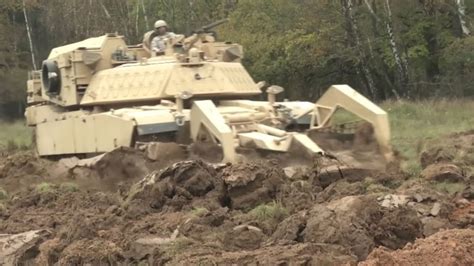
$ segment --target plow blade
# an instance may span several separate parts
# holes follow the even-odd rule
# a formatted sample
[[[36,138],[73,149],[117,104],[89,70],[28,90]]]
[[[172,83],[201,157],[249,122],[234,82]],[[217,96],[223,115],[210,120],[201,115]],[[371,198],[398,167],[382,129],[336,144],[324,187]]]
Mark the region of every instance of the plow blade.
[[[321,155],[325,152],[314,142],[307,136],[303,134],[297,133],[287,133],[285,136],[279,137],[259,132],[249,132],[247,133],[242,133],[238,134],[240,146],[247,147],[252,147],[260,149],[282,152],[288,152],[293,144],[297,144],[301,145],[310,155]]]
[[[393,160],[393,153],[390,144],[390,127],[387,113],[381,108],[348,85],[332,85],[326,92],[315,104],[314,110],[311,123],[310,130],[319,130],[331,126],[331,120],[335,112],[340,108],[341,108],[361,118],[367,122],[370,123],[374,131],[374,136],[378,144],[380,151],[388,162]]]

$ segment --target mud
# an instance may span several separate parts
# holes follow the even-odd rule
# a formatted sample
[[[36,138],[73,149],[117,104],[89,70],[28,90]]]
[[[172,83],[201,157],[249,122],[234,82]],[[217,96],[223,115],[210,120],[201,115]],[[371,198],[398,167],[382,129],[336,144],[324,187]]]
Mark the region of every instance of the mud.
[[[445,163],[453,164],[459,167],[464,172],[464,176],[468,177],[474,175],[474,130],[465,132],[452,134],[441,138],[442,139],[435,139],[426,141],[420,155],[420,161],[423,168],[425,168],[432,164]]]
[[[25,232],[46,232],[15,252],[16,262],[43,265],[226,265],[230,264],[297,265],[354,265],[359,262],[363,265],[399,265],[403,264],[458,265],[472,265],[473,214],[472,179],[469,175],[469,152],[451,157],[451,161],[435,160],[429,163],[432,175],[444,178],[409,178],[397,168],[382,170],[369,163],[369,167],[355,166],[337,157],[317,159],[308,165],[286,165],[284,156],[270,156],[234,165],[209,162],[194,158],[179,146],[172,144],[164,157],[150,148],[142,151],[119,149],[103,156],[85,160],[74,158],[57,161],[38,159],[31,153],[14,153],[0,159],[0,187],[7,191],[0,198],[0,234],[21,238]],[[358,152],[362,157],[369,154],[362,148],[373,140],[362,137],[371,134],[362,130],[359,137],[348,144],[362,146]],[[454,165],[462,179],[445,178],[441,163]],[[436,188],[438,183],[448,181],[464,188],[454,194]],[[0,258],[6,253],[0,237]],[[470,133],[456,135],[464,141]]]
[[[320,204],[313,206],[308,215],[310,218],[306,221],[306,226],[302,233],[303,238],[305,242],[321,242],[331,244],[337,244],[346,247],[361,260],[366,258],[369,252],[376,246],[383,245],[394,249],[402,247],[407,243],[414,240],[422,235],[422,227],[421,222],[414,211],[404,208],[398,208],[394,210],[390,210],[379,205],[374,198],[369,198],[365,196],[350,196],[338,200],[332,201],[327,204]]]
[[[371,253],[366,261],[358,264],[361,265],[448,265],[474,265],[474,230],[468,229],[454,229],[439,232],[425,239],[418,240],[413,244],[409,244],[402,249],[395,251],[391,251],[386,248],[378,248]]]
[[[182,161],[162,170],[152,172],[142,180],[131,188],[131,190],[125,194],[123,207],[127,209],[128,213],[140,213],[166,211],[174,211],[189,210],[193,208],[193,204],[213,210],[221,206],[226,201],[223,191],[223,181],[218,178],[216,170],[210,165],[200,161]]]
[[[221,177],[225,185],[226,198],[228,199],[227,205],[234,209],[250,209],[262,204],[275,200],[280,189],[283,185],[285,176],[283,170],[276,165],[275,162],[262,162],[258,163],[248,163],[237,165],[232,165],[224,169],[221,173]]]
[[[442,182],[444,181],[449,182],[461,182],[465,181],[464,173],[460,168],[453,164],[443,163],[437,163],[435,164],[430,164],[422,171],[420,175],[424,178],[428,180]]]
[[[0,174],[1,186],[8,191],[17,191],[23,187],[27,187],[31,184],[39,183],[45,180],[48,175],[48,169],[54,164],[47,160],[38,160],[34,152],[26,151],[24,152],[10,153],[0,157]]]

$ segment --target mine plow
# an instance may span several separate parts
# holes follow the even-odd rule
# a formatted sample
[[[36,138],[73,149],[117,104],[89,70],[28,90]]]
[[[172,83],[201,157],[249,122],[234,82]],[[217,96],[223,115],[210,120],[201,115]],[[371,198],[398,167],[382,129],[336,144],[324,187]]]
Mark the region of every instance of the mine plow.
[[[391,149],[389,143],[389,126],[386,112],[346,85],[333,85],[316,104],[305,102],[296,102],[297,109],[294,102],[262,102],[237,100],[220,102],[218,108],[211,100],[194,102],[190,115],[191,133],[192,141],[197,142],[202,141],[201,137],[222,147],[225,161],[231,162],[236,161],[235,147],[245,147],[282,152],[288,152],[293,144],[299,146],[299,151],[310,156],[324,155],[324,150],[308,137],[306,133],[319,130],[323,131],[331,126],[331,118],[338,108],[343,108],[370,123],[374,131],[374,136],[381,152],[387,160],[391,160]],[[303,122],[310,120],[307,130],[303,132],[289,132],[284,129],[291,124],[307,125]]]
[[[28,107],[26,111],[27,124],[35,128],[37,152],[41,156],[77,156],[88,157],[110,151],[120,147],[133,147],[146,148],[147,143],[164,142],[175,142],[183,145],[209,143],[222,149],[222,162],[237,162],[244,159],[238,153],[239,148],[273,151],[279,153],[294,152],[311,157],[322,156],[327,152],[313,135],[319,132],[327,132],[333,126],[332,119],[337,109],[344,109],[369,123],[372,129],[371,133],[379,152],[386,161],[391,160],[390,131],[386,112],[347,85],[332,85],[316,103],[304,101],[276,101],[284,89],[276,85],[268,86],[263,82],[256,83],[242,65],[243,51],[241,45],[225,42],[217,42],[212,34],[204,29],[188,37],[178,36],[168,42],[165,54],[155,55],[148,49],[150,36],[146,37],[143,44],[130,46],[125,43],[123,36],[109,34],[53,49],[40,71],[32,72],[28,81]],[[267,101],[250,100],[253,96],[261,95],[264,90],[267,96]]]

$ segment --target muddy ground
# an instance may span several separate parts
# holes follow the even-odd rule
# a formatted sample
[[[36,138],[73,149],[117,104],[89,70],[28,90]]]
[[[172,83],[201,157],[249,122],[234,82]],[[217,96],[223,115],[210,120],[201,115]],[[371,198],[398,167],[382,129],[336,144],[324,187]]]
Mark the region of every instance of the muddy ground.
[[[419,157],[424,169],[419,177],[411,177],[396,167],[369,169],[328,158],[317,159],[310,165],[289,167],[284,164],[285,158],[267,158],[234,165],[213,164],[192,158],[177,145],[168,143],[165,150],[174,152],[160,156],[129,149],[119,149],[95,160],[83,161],[74,158],[57,161],[38,159],[31,151],[6,154],[0,160],[0,227],[0,264],[79,265],[309,265],[474,265],[474,194],[473,189],[474,131],[451,135],[427,144]]]

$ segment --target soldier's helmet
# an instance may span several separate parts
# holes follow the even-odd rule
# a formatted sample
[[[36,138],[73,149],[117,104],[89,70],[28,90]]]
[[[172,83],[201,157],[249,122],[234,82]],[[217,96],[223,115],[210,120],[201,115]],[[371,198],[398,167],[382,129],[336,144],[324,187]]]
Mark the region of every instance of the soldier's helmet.
[[[167,23],[163,20],[157,20],[154,25],[154,28],[157,29],[161,27],[168,27]]]

